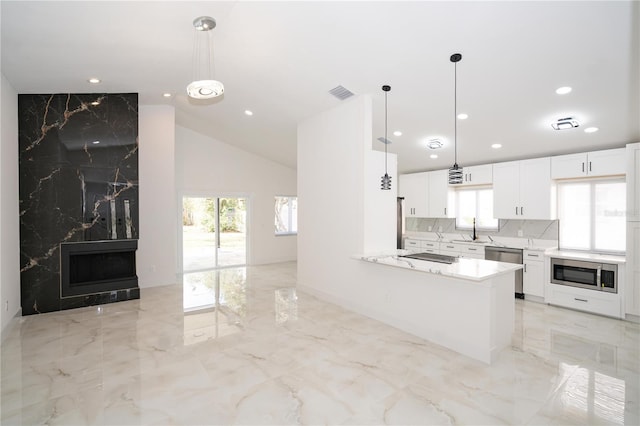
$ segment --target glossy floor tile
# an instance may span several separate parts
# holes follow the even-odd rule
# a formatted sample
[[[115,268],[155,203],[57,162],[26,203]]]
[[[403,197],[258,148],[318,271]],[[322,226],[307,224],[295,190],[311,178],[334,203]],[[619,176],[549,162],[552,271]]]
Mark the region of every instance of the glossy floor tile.
[[[617,424],[640,425],[640,325],[520,300],[516,304],[516,327],[511,348],[504,350],[496,363],[488,366],[398,330],[300,292],[296,292],[296,263],[280,264],[186,274],[181,285],[143,289],[139,300],[21,318],[1,345],[1,424],[125,425],[250,424],[530,424]]]

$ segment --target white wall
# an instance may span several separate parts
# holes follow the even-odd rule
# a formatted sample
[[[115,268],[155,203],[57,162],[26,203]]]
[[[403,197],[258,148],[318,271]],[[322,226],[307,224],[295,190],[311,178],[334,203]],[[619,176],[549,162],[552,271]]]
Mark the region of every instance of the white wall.
[[[18,128],[17,93],[3,75],[1,75],[0,96],[0,126],[1,130],[0,137],[0,298],[1,304],[0,308],[1,330],[5,330],[11,320],[21,309],[20,295],[19,252],[18,181]]]
[[[296,196],[296,171],[271,161],[206,136],[184,127],[176,126],[176,177],[178,197],[187,196],[236,196],[249,198],[248,231],[248,263],[253,264],[261,264],[295,260],[297,248],[297,236],[274,236],[274,199],[275,195]]]
[[[298,128],[298,188],[299,192],[298,287],[316,294],[327,296],[335,302],[362,300],[373,295],[368,294],[367,283],[374,278],[370,273],[374,269],[364,267],[360,261],[354,260],[350,256],[365,252],[395,249],[397,178],[395,172],[396,156],[389,155],[390,173],[393,183],[391,191],[381,191],[380,178],[384,173],[384,168],[379,168],[381,156],[371,153],[372,129],[371,125],[372,103],[370,96],[360,96],[343,103],[336,108],[302,122]]]
[[[172,284],[176,283],[177,235],[177,206],[175,194],[175,111],[172,106],[156,106],[140,105],[139,110],[139,214],[140,218],[139,245],[136,260],[140,287],[147,287]]]

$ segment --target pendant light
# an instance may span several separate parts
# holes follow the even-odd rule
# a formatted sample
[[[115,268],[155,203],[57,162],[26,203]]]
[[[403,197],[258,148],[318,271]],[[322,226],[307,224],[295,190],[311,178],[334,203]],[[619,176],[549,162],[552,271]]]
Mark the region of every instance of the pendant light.
[[[224,87],[222,83],[213,79],[213,58],[212,35],[211,30],[216,27],[216,22],[213,18],[206,16],[202,16],[197,18],[192,22],[195,29],[194,39],[193,62],[193,80],[187,87],[188,96],[195,99],[210,99],[224,94]]]
[[[391,178],[387,172],[387,145],[390,143],[387,137],[387,97],[388,93],[392,88],[388,85],[383,85],[382,89],[385,93],[385,134],[383,142],[385,146],[385,173],[383,177],[382,175],[381,182],[381,190],[391,190]]]
[[[463,168],[457,164],[457,64],[462,58],[462,54],[456,53],[450,56],[450,61],[454,63],[454,162],[453,166],[449,168],[448,179],[448,184],[461,184],[463,180]]]

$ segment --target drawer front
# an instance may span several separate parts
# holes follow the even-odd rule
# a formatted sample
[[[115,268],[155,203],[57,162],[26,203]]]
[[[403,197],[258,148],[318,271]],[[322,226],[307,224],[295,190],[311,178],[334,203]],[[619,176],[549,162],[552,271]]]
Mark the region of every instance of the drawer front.
[[[438,242],[428,241],[422,241],[422,248],[426,249],[427,250],[438,250],[439,248],[439,244]]]
[[[461,248],[461,253],[466,256],[467,255],[471,255],[480,256],[482,256],[478,258],[484,258],[484,252],[485,254],[484,246],[480,245],[472,245],[474,246],[467,245],[463,245]]]
[[[417,240],[407,239],[405,239],[405,248],[414,248],[416,249],[421,248],[421,241]]]
[[[544,262],[544,257],[543,252],[531,251],[524,250],[523,253],[523,257],[525,261],[533,261]]]
[[[607,294],[591,290],[574,289],[563,286],[548,284],[548,293],[545,301],[549,303],[574,309],[604,315],[621,318],[621,304],[618,294]]]
[[[460,253],[462,249],[462,245],[454,243],[440,243],[440,249],[441,251],[456,252]]]

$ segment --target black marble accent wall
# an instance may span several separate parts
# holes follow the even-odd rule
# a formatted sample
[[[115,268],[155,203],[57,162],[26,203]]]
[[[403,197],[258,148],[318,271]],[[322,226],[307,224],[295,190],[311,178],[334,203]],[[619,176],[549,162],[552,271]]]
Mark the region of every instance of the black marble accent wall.
[[[115,295],[101,294],[64,298],[60,298],[60,243],[138,238],[138,94],[21,94],[18,98],[19,124],[19,162],[21,294],[23,315],[47,312],[108,302]],[[140,297],[137,288],[131,298]],[[128,293],[115,298],[130,297]]]

